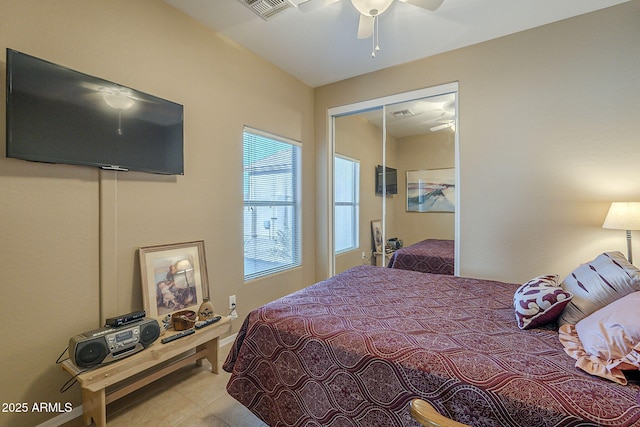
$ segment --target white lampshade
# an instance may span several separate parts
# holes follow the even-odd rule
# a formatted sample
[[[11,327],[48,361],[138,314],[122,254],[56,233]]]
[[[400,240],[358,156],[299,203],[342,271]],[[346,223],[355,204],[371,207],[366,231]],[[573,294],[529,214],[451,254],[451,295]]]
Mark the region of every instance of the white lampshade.
[[[611,205],[602,227],[609,229],[632,230],[640,230],[640,202],[613,202]]]

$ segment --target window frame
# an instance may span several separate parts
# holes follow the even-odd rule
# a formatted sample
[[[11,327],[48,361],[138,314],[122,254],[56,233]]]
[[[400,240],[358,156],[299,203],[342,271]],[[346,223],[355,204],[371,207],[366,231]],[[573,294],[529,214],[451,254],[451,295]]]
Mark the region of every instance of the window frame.
[[[242,135],[243,141],[243,176],[242,180],[243,184],[243,271],[244,283],[300,267],[302,263],[301,206],[301,192],[302,144],[298,141],[271,133],[246,126],[244,126]],[[281,263],[276,266],[255,270],[247,273],[247,220],[245,216],[250,208],[291,208],[292,212],[289,219],[291,223],[291,257],[290,262]],[[281,200],[251,200],[248,189],[251,185],[250,180],[261,173],[253,174],[247,171],[246,162],[246,154],[248,138],[260,138],[280,143],[291,145],[293,159],[291,167],[291,201]],[[251,231],[250,238],[257,238],[257,212],[251,215],[249,227]]]
[[[340,154],[336,153],[334,155],[334,165],[333,169],[334,177],[334,195],[337,194],[335,187],[338,183],[339,180],[335,180],[336,167],[335,163],[337,159],[344,160],[352,163],[356,166],[353,169],[353,186],[352,193],[354,196],[354,200],[350,202],[339,202],[334,199],[334,219],[336,215],[335,209],[340,206],[353,206],[352,219],[353,229],[351,234],[353,245],[342,249],[333,248],[335,256],[350,252],[360,248],[360,192],[360,160]],[[337,242],[335,235],[334,236],[334,242]],[[334,228],[334,233],[336,233],[335,226]]]

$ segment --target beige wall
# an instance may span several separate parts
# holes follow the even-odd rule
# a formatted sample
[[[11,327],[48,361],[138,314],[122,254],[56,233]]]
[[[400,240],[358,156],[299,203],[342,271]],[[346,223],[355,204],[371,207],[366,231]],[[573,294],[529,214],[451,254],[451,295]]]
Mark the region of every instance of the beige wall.
[[[1,402],[80,402],[78,385],[63,395],[58,390],[69,377],[54,363],[71,336],[100,326],[105,318],[143,308],[136,249],[140,246],[199,240],[205,240],[211,294],[217,312],[227,313],[228,296],[236,293],[240,319],[234,323],[234,333],[249,310],[315,281],[314,248],[314,199],[313,90],[282,71],[226,40],[158,0],[56,0],[0,0],[0,47],[11,48],[183,104],[185,117],[185,176],[166,177],[134,172],[120,173],[73,166],[40,164],[0,157],[0,262],[4,324],[1,332],[3,355],[0,368]],[[303,267],[244,285],[242,258],[242,126],[246,124],[303,142]],[[0,413],[0,426],[33,426],[58,414],[18,414]],[[0,125],[4,129],[4,107],[2,103]]]
[[[318,88],[315,92],[315,118],[318,206],[325,206],[327,109],[375,98],[455,81],[459,81],[460,193],[460,274],[519,282],[538,274],[550,272],[565,275],[578,265],[607,250],[626,251],[624,231],[602,230],[601,225],[611,201],[640,200],[640,185],[638,137],[640,133],[640,88],[636,77],[640,74],[640,1],[635,0],[621,5],[517,34]],[[326,216],[319,211],[317,273],[326,275],[326,240],[322,234]],[[635,239],[635,250],[640,252],[640,239]]]

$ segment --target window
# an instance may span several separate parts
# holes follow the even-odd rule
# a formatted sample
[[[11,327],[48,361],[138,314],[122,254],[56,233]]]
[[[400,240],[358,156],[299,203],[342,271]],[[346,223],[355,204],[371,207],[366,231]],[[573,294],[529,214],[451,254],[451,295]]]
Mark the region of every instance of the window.
[[[359,161],[342,156],[335,155],[334,178],[334,193],[335,197],[334,204],[335,208],[334,217],[334,234],[335,250],[336,254],[345,252],[359,248]]]
[[[299,222],[299,187],[300,143],[245,127],[243,133],[244,243],[244,277],[246,281],[301,265]]]

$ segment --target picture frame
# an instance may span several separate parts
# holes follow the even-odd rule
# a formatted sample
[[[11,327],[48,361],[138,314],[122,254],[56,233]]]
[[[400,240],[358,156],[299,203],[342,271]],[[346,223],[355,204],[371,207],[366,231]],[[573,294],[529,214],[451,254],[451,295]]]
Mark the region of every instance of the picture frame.
[[[382,219],[371,220],[372,244],[372,248],[374,252],[382,252],[383,248],[382,235]]]
[[[444,168],[442,169],[434,169],[414,170],[406,172],[407,193],[406,208],[406,212],[455,212],[456,195],[455,176],[455,168]]]
[[[209,297],[209,290],[204,241],[196,241],[162,245],[139,247],[139,253],[143,302],[143,306],[147,316],[159,320],[178,311],[189,310],[197,312],[204,299]]]

